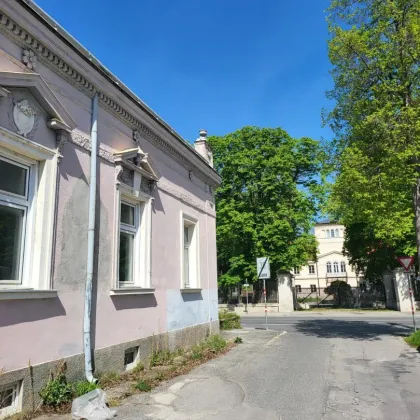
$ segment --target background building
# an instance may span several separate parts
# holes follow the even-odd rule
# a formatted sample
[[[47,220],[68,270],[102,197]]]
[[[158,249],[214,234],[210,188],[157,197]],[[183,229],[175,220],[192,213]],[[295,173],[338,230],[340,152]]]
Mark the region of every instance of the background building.
[[[316,224],[314,228],[314,234],[318,242],[317,261],[309,261],[307,265],[295,268],[293,273],[295,277],[295,285],[298,292],[301,289],[316,291],[323,291],[332,281],[339,280],[346,281],[351,287],[357,287],[362,279],[353,269],[350,265],[348,259],[343,253],[344,235],[345,231],[343,225],[328,222]]]

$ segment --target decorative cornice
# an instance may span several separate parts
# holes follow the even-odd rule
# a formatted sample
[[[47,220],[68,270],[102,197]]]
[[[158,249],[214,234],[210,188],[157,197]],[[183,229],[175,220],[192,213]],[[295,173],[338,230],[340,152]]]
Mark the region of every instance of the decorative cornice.
[[[1,11],[0,12],[0,31],[13,40],[24,49],[30,48],[36,55],[37,59],[84,93],[91,97],[97,92],[101,103],[105,107],[113,114],[130,126],[134,130],[136,130],[146,136],[154,145],[168,154],[188,170],[193,169],[196,176],[204,182],[211,184],[215,187],[219,183],[217,174],[213,173],[210,167],[208,172],[203,170],[200,166],[195,164],[146,126],[107,95],[95,87],[93,83],[72,67],[44,45]],[[138,133],[134,133],[137,142],[139,137]],[[191,147],[191,153],[195,153]]]
[[[91,143],[90,139],[86,137],[82,134],[78,132],[73,131],[69,139],[71,142],[90,152],[91,150]],[[105,148],[101,146],[99,146],[99,148],[98,155],[105,160],[111,163],[114,163],[114,156],[112,151]]]
[[[185,190],[176,186],[168,181],[161,179],[157,184],[158,189],[161,190],[178,199],[184,203],[198,210],[211,216],[216,217],[216,213],[215,211],[214,204],[208,205],[204,202],[198,199],[194,195],[189,193]]]

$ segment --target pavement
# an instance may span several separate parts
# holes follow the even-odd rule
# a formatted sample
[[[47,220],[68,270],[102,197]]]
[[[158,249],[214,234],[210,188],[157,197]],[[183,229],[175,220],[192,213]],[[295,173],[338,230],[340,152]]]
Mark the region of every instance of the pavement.
[[[138,419],[185,420],[280,420],[361,420],[365,419],[396,420],[416,420],[420,418],[420,353],[404,344],[403,337],[412,332],[412,319],[409,315],[390,313],[379,313],[359,315],[352,313],[344,315],[330,312],[320,314],[296,313],[288,316],[268,315],[269,331],[265,330],[264,316],[247,316],[242,319],[243,329],[224,333],[229,337],[241,336],[244,341],[227,354],[200,366],[188,374],[161,385],[150,393],[133,395],[117,408],[117,418],[124,420]]]

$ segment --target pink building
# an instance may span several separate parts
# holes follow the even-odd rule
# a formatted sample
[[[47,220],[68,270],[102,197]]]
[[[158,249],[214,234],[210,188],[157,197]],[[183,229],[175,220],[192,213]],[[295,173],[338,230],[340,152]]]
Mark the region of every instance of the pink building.
[[[121,371],[133,367],[137,361],[148,357],[155,343],[172,348],[191,344],[218,330],[215,213],[213,190],[220,184],[220,178],[212,167],[212,157],[206,141],[206,133],[203,129],[193,148],[78,43],[32,2],[20,0],[0,0],[0,372],[0,417],[38,403],[40,390],[59,361],[66,359],[69,379],[76,379],[106,371]],[[96,143],[97,153],[90,153]]]

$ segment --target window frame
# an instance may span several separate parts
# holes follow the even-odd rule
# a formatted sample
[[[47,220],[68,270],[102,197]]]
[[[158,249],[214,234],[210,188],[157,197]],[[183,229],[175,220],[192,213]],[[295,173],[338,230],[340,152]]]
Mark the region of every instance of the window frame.
[[[326,229],[325,231],[325,235],[327,236],[324,236],[328,239],[331,238],[330,233],[330,229]]]
[[[142,293],[142,291],[149,293],[153,293],[151,281],[151,196],[131,187],[121,184],[117,190],[116,199],[116,223],[115,244],[114,285],[110,292],[112,294],[124,294],[125,291],[131,294]],[[120,237],[121,231],[134,235],[133,254],[133,270],[132,281],[128,282],[119,280],[120,242]],[[134,225],[129,225],[125,223],[121,222],[121,205],[123,204],[134,207]],[[136,173],[134,175],[140,178],[135,184],[140,185],[141,179],[141,175]]]
[[[12,392],[12,405],[0,408],[0,418],[7,417],[17,413],[21,410],[22,401],[21,400],[21,393],[22,381],[18,381],[0,386],[0,392],[6,391],[11,388]]]
[[[340,267],[338,263],[338,261],[334,261],[333,264],[333,273],[336,274],[340,273]],[[337,266],[337,270],[336,268]]]
[[[332,272],[332,264],[329,260],[326,264],[326,266],[327,274],[331,274]]]
[[[195,290],[201,290],[200,267],[200,252],[199,229],[199,222],[198,218],[181,211],[181,218],[180,229],[181,233],[180,252],[180,286],[182,291]],[[189,248],[193,252],[189,252],[189,281],[187,285],[185,282],[185,266],[184,262],[185,254],[185,227],[193,230],[193,232]]]
[[[300,268],[296,266],[293,268],[293,271],[294,275],[300,275]]]
[[[301,293],[302,291],[302,286],[300,285],[295,285],[296,293]]]
[[[341,261],[340,264],[340,271],[341,273],[345,273],[347,272],[346,269],[346,265],[345,261]]]
[[[317,286],[313,284],[310,285],[311,293],[317,292]]]
[[[309,264],[308,267],[308,273],[314,275],[315,273],[315,265],[313,264]],[[312,268],[312,272],[311,270]]]

